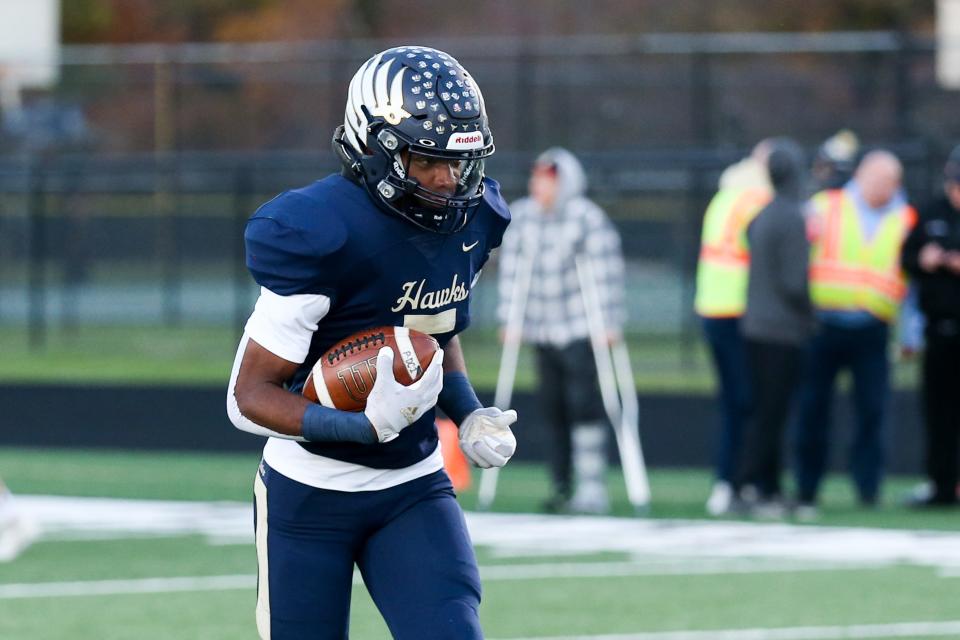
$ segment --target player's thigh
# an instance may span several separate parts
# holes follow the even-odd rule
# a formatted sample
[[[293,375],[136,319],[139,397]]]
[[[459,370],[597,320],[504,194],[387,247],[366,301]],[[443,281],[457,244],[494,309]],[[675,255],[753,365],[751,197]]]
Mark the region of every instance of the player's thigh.
[[[436,473],[426,491],[369,538],[361,555],[359,563],[367,588],[386,621],[394,638],[401,640],[470,640],[482,638],[479,622],[480,584],[476,561],[462,512],[445,477]]]
[[[344,512],[346,501],[340,492],[320,490],[294,481],[263,465],[255,486],[258,575],[257,623],[261,638],[273,640],[299,639],[340,640],[347,638],[354,555],[359,526],[352,526],[350,514]]]

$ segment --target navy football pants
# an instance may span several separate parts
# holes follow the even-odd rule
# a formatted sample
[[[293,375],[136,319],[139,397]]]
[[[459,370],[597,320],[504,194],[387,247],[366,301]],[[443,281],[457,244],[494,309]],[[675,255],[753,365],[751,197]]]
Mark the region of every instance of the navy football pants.
[[[255,484],[255,519],[259,567],[257,623],[262,638],[274,640],[342,640],[347,638],[352,579],[355,564],[394,638],[415,640],[482,639],[478,616],[480,597],[479,573],[461,509],[455,499],[449,479],[443,470],[383,491],[343,492],[313,488],[289,479],[262,463]]]

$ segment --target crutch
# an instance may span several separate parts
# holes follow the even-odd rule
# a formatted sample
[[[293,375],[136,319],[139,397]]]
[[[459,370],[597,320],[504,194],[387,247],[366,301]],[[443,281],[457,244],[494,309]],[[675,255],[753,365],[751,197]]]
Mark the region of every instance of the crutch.
[[[644,513],[649,510],[650,496],[649,483],[639,437],[639,409],[633,375],[626,344],[622,339],[612,346],[607,344],[607,335],[593,267],[589,259],[582,255],[576,257],[576,266],[598,377],[603,404],[614,431],[622,466],[628,498],[637,513]]]
[[[508,409],[511,401],[522,338],[522,333],[527,299],[532,278],[535,249],[519,252],[517,271],[511,289],[505,333],[493,405],[503,410]],[[498,466],[482,471],[480,486],[478,492],[478,509],[487,510],[495,499],[499,470]]]

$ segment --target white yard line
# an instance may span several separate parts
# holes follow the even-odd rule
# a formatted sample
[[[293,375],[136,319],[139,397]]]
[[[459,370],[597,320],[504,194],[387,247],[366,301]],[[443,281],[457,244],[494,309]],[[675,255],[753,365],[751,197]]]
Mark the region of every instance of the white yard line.
[[[721,629],[698,631],[667,631],[614,634],[512,638],[508,640],[854,640],[863,640],[889,638],[905,638],[921,636],[960,636],[960,620],[935,622],[928,621],[882,624],[868,624],[841,626],[817,626],[774,628]],[[254,575],[224,575],[219,576],[86,581],[0,585],[0,599],[139,594],[200,591],[253,590],[257,581]],[[486,579],[498,579],[487,574]]]
[[[0,585],[0,600],[10,599],[137,594],[176,592],[216,591],[240,589],[256,589],[256,575],[223,575],[221,576],[161,578],[119,580],[101,580],[14,584]]]
[[[899,564],[932,568],[943,579],[960,577],[960,532],[833,527],[729,521],[693,521],[481,513],[470,513],[465,514],[473,543],[502,564],[481,569],[485,580],[521,580],[569,577],[600,577],[648,575],[693,575],[801,571],[881,569]],[[234,543],[253,546],[252,507],[246,503],[133,500],[18,495],[15,502],[24,517],[33,521],[42,533],[40,541],[93,540],[199,535],[217,544]],[[618,562],[576,563],[577,557],[611,554],[625,559]]]
[[[911,638],[921,636],[960,636],[960,620],[936,622],[917,622],[839,626],[821,626],[770,628],[727,629],[696,631],[672,631],[646,632],[627,634],[615,634],[512,638],[508,640],[854,640],[861,640],[891,638]]]
[[[685,575],[705,575],[810,571],[873,570],[880,568],[875,565],[860,565],[782,561],[778,562],[725,560],[711,562],[685,560],[683,561],[643,563],[629,562],[545,563],[481,566],[481,579],[486,582],[547,579]],[[0,600],[11,599],[113,595],[245,589],[255,589],[256,579],[255,575],[224,575],[220,576],[195,576],[187,577],[28,583],[0,585]],[[362,584],[359,573],[354,574],[354,584]]]
[[[960,566],[951,566],[949,567],[942,567],[938,568],[937,575],[942,578],[960,578]]]
[[[873,563],[851,563],[780,560],[676,558],[670,561],[642,562],[629,561],[545,563],[480,566],[481,579],[485,581],[503,581],[560,578],[593,578],[644,576],[679,576],[780,573],[818,571],[876,570],[892,566]]]

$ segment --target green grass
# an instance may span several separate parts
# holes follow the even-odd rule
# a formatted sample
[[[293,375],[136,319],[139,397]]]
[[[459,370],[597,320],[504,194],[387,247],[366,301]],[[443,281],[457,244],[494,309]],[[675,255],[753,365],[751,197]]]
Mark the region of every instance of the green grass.
[[[76,496],[103,496],[142,499],[217,500],[250,500],[253,472],[260,457],[256,454],[207,454],[184,452],[158,453],[93,450],[63,450],[32,448],[0,448],[0,475],[16,493]],[[829,477],[824,487],[822,517],[818,524],[915,529],[960,530],[959,514],[949,511],[913,511],[899,505],[898,500],[919,478],[898,476],[887,479],[884,503],[880,509],[865,509],[858,506],[848,479],[835,474]],[[703,505],[711,484],[708,471],[691,469],[655,469],[650,472],[652,500],[650,517],[700,519],[705,518]],[[502,472],[495,506],[496,511],[521,513],[537,511],[550,492],[546,468],[535,464],[510,464]],[[608,482],[616,515],[632,515],[619,470],[610,471]],[[461,502],[467,510],[476,507],[479,472],[475,470],[473,486],[459,495]]]
[[[960,580],[940,577],[928,567],[896,565],[884,568],[710,575],[670,575],[485,581],[481,617],[488,638],[526,638],[680,630],[871,624],[959,619]],[[230,640],[256,637],[253,620],[254,589],[244,589],[165,593],[0,599],[0,638],[42,640],[125,640],[131,638],[174,640]],[[20,493],[152,499],[249,500],[257,454],[150,453],[0,448],[0,472],[13,490]],[[257,569],[252,543],[212,545],[200,536],[190,536],[104,540],[48,540],[37,543],[13,563],[0,566],[0,586],[11,584],[198,576],[253,575]],[[827,486],[822,524],[957,530],[955,513],[912,513],[889,503],[874,512],[855,508],[845,478],[831,478]],[[705,472],[693,470],[653,470],[653,518],[703,518],[703,503],[710,479]],[[534,511],[547,492],[547,473],[536,465],[510,465],[503,471],[496,508],[503,511]],[[384,639],[390,637],[364,587],[355,587],[350,637],[356,640]],[[630,512],[616,473],[609,478],[618,514]],[[564,562],[622,561],[622,555],[611,553],[563,557]],[[482,568],[521,561],[499,558],[482,548],[477,552]],[[888,484],[888,497],[906,488],[914,478],[893,478]],[[460,495],[464,505],[471,508],[476,498],[474,489]],[[539,557],[522,561],[549,563],[559,558]]]
[[[733,576],[675,576],[533,580],[521,582],[486,582],[480,616],[488,638],[529,638],[604,633],[630,633],[654,631],[889,623],[917,620],[952,620],[950,604],[960,596],[960,585],[936,577],[930,569],[910,567],[868,571],[764,574]],[[125,640],[134,638],[226,640],[256,638],[253,621],[254,591],[250,590],[48,598],[0,601],[0,632],[6,638],[41,640]],[[254,571],[252,548],[245,546],[211,548],[196,541],[182,540],[175,550],[156,541],[141,545],[114,540],[107,549],[103,543],[87,542],[72,550],[90,560],[146,554],[164,553],[166,574],[203,575],[205,569],[189,566],[203,556],[213,557],[225,575],[231,569],[248,575]],[[351,614],[351,637],[355,640],[389,639],[389,635],[364,587],[355,588]],[[53,552],[58,543],[41,543],[17,562]],[[126,568],[112,561],[113,575],[127,575]]]
[[[13,600],[0,603],[0,637],[27,640],[124,640],[137,639],[176,640],[221,640],[257,638],[252,615],[255,598],[252,589],[249,593],[234,591],[148,595],[119,595],[72,598]],[[56,608],[54,616],[50,609],[52,602]],[[197,557],[195,552],[188,557]]]
[[[900,567],[881,570],[861,571],[702,576],[619,577],[490,582],[485,583],[481,617],[486,635],[491,638],[543,637],[601,633],[798,626],[895,623],[907,620],[951,620],[950,605],[960,594],[958,581],[943,581],[926,568]],[[0,632],[6,638],[104,640],[137,638],[222,640],[256,638],[253,621],[254,591],[250,590],[0,600]],[[162,571],[145,575],[195,575],[250,574],[255,571],[253,550],[250,546],[209,547],[194,539],[180,539],[174,544],[161,541],[113,541],[109,543],[40,543],[13,566],[17,571],[33,557],[57,553],[58,546],[86,558],[91,569],[77,572],[78,579],[89,580],[100,573],[91,560],[111,558],[111,576],[138,577],[144,567],[119,564],[130,557],[152,555],[163,561]],[[388,639],[389,635],[364,587],[355,588],[351,614],[351,638],[358,640]],[[60,567],[77,565],[76,557],[63,554]],[[204,555],[218,566],[195,565]]]
[[[137,384],[224,384],[228,378],[235,352],[238,333],[228,328],[207,326],[171,327],[80,327],[71,332],[51,327],[44,347],[35,349],[30,348],[26,329],[2,325],[0,332],[0,383]],[[698,336],[692,343],[684,343],[679,336],[629,335],[627,339],[637,388],[642,392],[710,393],[714,384],[710,361]],[[480,389],[495,389],[501,349],[493,331],[487,330],[469,330],[461,337],[472,381]],[[516,390],[530,390],[536,385],[532,350],[526,347],[522,350],[516,380]],[[917,378],[916,361],[910,361],[894,366],[894,382],[898,388],[912,388]]]
[[[205,454],[185,452],[168,453],[98,450],[62,450],[39,448],[0,448],[0,475],[14,492],[47,495],[82,496],[87,497],[106,496],[120,498],[198,500],[250,500],[254,471],[259,460],[259,454]]]
[[[225,384],[229,377],[239,334],[221,327],[193,326],[186,328],[140,327],[79,327],[73,331],[56,329],[49,332],[43,347],[31,348],[26,329],[5,326],[0,329],[0,382],[15,383],[118,384]]]

